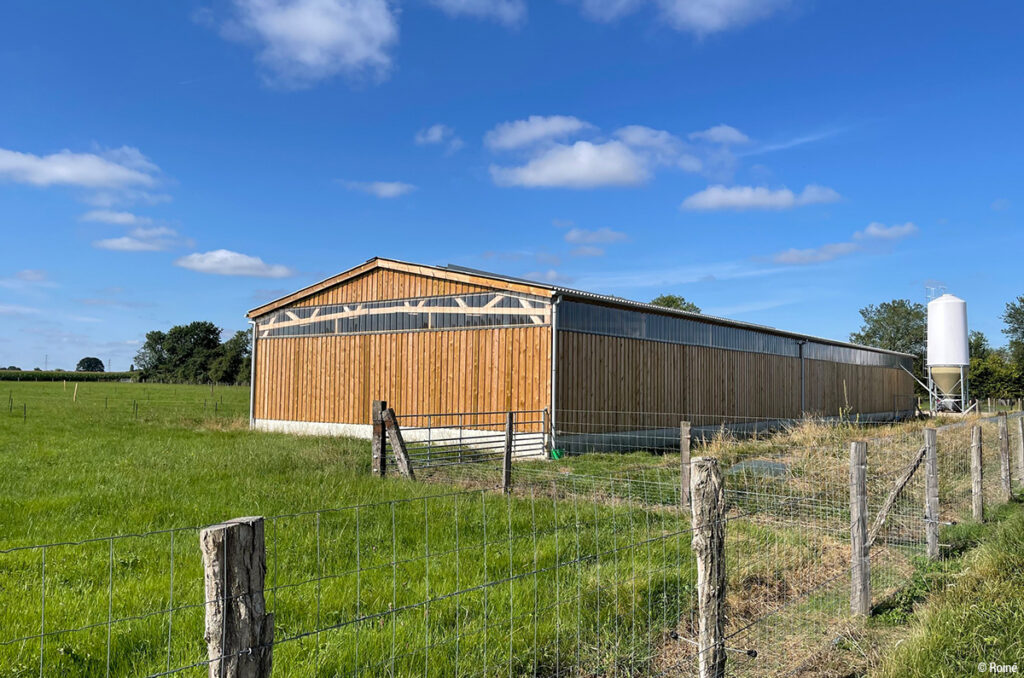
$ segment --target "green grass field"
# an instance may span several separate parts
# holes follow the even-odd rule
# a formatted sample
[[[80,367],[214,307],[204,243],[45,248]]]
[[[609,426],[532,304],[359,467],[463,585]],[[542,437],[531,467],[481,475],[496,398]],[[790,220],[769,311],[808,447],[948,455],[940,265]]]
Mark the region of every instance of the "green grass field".
[[[283,516],[267,522],[268,606],[275,614],[276,638],[295,638],[275,647],[275,676],[351,675],[357,665],[365,675],[492,675],[549,674],[574,664],[581,672],[643,671],[664,631],[688,614],[693,586],[687,525],[680,513],[540,494],[505,497],[494,492],[369,477],[369,443],[344,439],[310,438],[250,432],[247,427],[248,393],[246,389],[82,383],[74,400],[73,383],[5,384],[8,407],[0,415],[0,550],[166,530],[155,534],[0,553],[0,603],[6,611],[0,637],[0,676],[45,675],[106,675],[109,652],[110,676],[141,676],[202,662],[204,656],[201,566],[196,527],[243,515]],[[206,675],[205,665],[179,675]]]
[[[500,473],[485,463],[420,482],[371,477],[369,442],[249,432],[247,388],[91,383],[23,383],[0,385],[0,596],[0,678],[46,675],[107,676],[185,675],[205,676],[204,607],[198,527],[238,516],[266,515],[268,609],[275,614],[274,676],[305,677],[328,675],[637,675],[691,665],[692,647],[668,633],[692,638],[694,577],[688,515],[676,508],[678,459],[641,453],[588,455],[554,462],[517,462],[513,496],[493,492]],[[698,452],[719,456],[726,465],[750,457],[785,458],[809,443],[826,441],[809,456],[790,458],[793,486],[727,474],[727,487],[752,490],[751,498],[728,523],[729,629],[740,629],[768,615],[733,641],[760,652],[756,661],[730,658],[739,675],[770,675],[799,666],[858,666],[857,675],[879,663],[878,653],[908,629],[927,567],[897,548],[872,571],[879,590],[892,590],[911,603],[886,606],[867,628],[848,619],[844,572],[848,557],[843,515],[846,443],[863,431],[809,427],[783,439],[714,444]],[[898,654],[926,675],[937,664],[919,639]],[[919,424],[905,430],[908,449],[918,446]],[[895,469],[905,462],[891,451],[883,459]],[[811,489],[819,499],[792,505]],[[778,516],[776,500],[791,508]],[[943,542],[958,540],[944,529]]]

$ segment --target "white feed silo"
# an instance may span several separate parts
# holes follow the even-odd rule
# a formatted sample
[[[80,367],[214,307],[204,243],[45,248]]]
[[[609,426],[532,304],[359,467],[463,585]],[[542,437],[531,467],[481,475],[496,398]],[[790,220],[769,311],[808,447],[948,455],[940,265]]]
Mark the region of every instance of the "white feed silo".
[[[933,411],[939,409],[963,411],[968,403],[968,382],[969,350],[966,301],[950,294],[943,294],[927,304],[927,365],[930,395],[930,404]]]

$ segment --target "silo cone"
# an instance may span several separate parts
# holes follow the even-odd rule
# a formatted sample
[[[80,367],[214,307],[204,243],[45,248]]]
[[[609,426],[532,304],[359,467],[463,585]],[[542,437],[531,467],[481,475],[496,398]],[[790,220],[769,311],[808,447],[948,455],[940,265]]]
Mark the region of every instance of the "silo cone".
[[[959,397],[959,385],[961,374],[961,367],[931,367],[931,373],[933,382],[942,396],[945,398],[950,397]]]

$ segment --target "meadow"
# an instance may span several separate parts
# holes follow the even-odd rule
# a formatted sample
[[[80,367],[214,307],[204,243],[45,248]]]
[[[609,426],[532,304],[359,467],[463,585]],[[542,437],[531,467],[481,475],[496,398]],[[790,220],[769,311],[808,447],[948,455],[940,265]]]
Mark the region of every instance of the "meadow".
[[[371,477],[369,442],[249,431],[247,388],[100,383],[6,383],[0,393],[7,401],[0,411],[0,589],[0,677],[206,675],[203,584],[197,533],[202,526],[249,514],[267,517],[267,607],[275,616],[274,676],[367,675],[688,675],[693,659],[695,577],[688,513],[678,509],[678,457],[644,453],[594,454],[552,462],[516,462],[512,495],[494,491],[501,474],[489,463],[443,471],[415,482]],[[920,445],[921,423],[873,429],[813,424],[761,440],[713,440],[699,450],[736,469],[748,458],[779,459],[789,465],[791,481],[728,473],[733,509],[728,522],[729,632],[736,647],[758,650],[756,660],[740,652],[729,659],[736,675],[770,675],[796,667],[826,675],[834,667],[878,665],[881,651],[902,635],[918,601],[915,581],[936,570],[920,557],[919,533],[907,545],[882,548],[871,572],[882,614],[866,626],[848,620],[846,447],[851,439],[878,436],[878,482],[871,497],[885,496],[891,476]],[[963,433],[940,438],[941,455],[959,455]],[[919,512],[916,487],[905,515]],[[882,600],[892,594],[902,607]]]
[[[677,513],[570,499],[563,495],[506,497],[487,490],[371,478],[368,442],[249,432],[247,389],[131,384],[79,384],[56,383],[6,384],[8,406],[0,417],[0,604],[7,611],[0,635],[0,675],[94,675],[204,675],[203,598],[197,527],[239,516],[267,515],[268,606],[276,618],[275,676],[357,674],[504,675],[623,664],[627,672],[648,664],[654,641],[688,611],[693,584],[687,521]]]

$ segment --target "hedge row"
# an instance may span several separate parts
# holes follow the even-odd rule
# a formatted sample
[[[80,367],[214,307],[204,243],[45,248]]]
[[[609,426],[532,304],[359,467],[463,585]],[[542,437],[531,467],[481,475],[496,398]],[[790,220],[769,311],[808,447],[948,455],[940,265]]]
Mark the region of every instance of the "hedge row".
[[[61,381],[65,380],[77,382],[100,381],[120,381],[126,379],[137,380],[139,372],[82,372],[60,371],[28,371],[0,370],[0,381]]]

